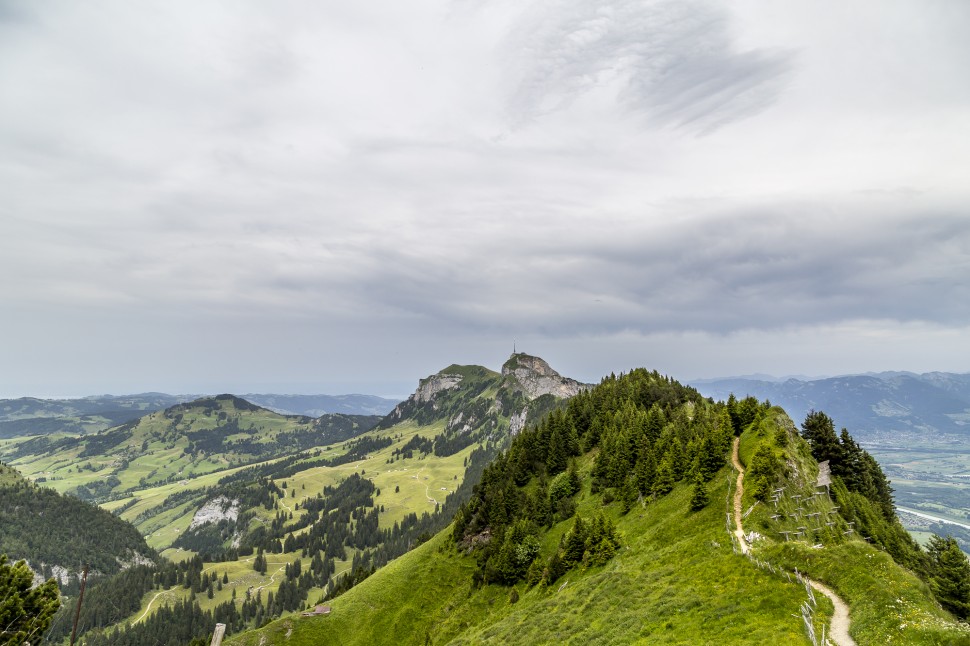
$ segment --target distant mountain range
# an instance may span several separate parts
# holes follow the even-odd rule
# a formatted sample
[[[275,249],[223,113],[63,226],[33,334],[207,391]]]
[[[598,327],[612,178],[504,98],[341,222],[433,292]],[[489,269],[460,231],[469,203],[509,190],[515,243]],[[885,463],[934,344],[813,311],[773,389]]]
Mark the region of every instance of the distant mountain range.
[[[0,438],[57,433],[83,434],[97,432],[179,404],[200,399],[202,395],[173,395],[155,392],[119,396],[103,395],[72,399],[43,399],[28,397],[13,399],[0,399]],[[278,413],[288,415],[301,415],[315,418],[332,413],[348,415],[387,415],[398,401],[377,396],[360,394],[334,395],[245,394],[243,399]]]
[[[386,415],[398,404],[398,400],[363,394],[327,395],[244,394],[242,398],[263,407],[282,414],[301,415],[316,417],[330,413],[338,413],[350,415]]]
[[[723,401],[732,393],[740,399],[749,394],[782,406],[798,424],[810,410],[822,410],[832,417],[838,426],[845,426],[858,438],[876,440],[885,432],[970,436],[970,374],[934,372],[922,374],[903,372],[885,372],[876,374],[850,375],[810,380],[790,378],[783,381],[746,377],[698,380],[691,383],[700,393]]]

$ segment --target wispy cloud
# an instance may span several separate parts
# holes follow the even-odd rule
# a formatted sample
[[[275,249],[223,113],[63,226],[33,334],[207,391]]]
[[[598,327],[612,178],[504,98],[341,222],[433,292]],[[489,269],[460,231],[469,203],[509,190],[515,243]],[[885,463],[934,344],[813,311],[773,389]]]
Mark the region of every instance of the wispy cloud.
[[[731,37],[731,19],[724,7],[710,2],[658,0],[636,0],[614,1],[563,0],[540,4],[526,16],[507,43],[512,65],[522,68],[511,72],[520,79],[509,101],[513,121],[522,124],[567,107],[584,96],[600,92],[614,93],[624,106],[650,124],[707,133],[729,123],[755,115],[775,100],[792,68],[793,55],[790,51],[762,48],[742,51]]]

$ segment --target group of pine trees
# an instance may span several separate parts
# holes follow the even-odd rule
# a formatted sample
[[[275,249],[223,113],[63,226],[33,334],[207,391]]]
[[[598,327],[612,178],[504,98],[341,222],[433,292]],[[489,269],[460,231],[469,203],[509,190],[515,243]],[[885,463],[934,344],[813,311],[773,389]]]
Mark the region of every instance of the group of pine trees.
[[[542,561],[536,546],[540,528],[574,517],[575,495],[581,487],[575,459],[598,448],[592,467],[592,492],[603,492],[605,502],[618,499],[625,513],[637,504],[668,494],[679,481],[695,483],[691,504],[696,510],[707,504],[706,482],[723,466],[736,428],[727,407],[710,403],[696,391],[658,373],[640,369],[619,377],[611,376],[594,388],[571,399],[565,408],[548,414],[537,424],[524,430],[485,470],[471,500],[456,512],[453,533],[455,541],[474,550],[479,562],[476,581],[512,583],[523,578],[555,580],[562,567],[571,567],[579,563],[598,564],[618,546],[612,537],[604,541],[598,519],[589,522],[596,532],[592,543],[579,550],[577,537],[569,551]],[[583,536],[586,521],[577,520],[571,537]]]
[[[816,461],[821,462],[828,461],[832,478],[831,492],[840,509],[840,513],[847,521],[855,523],[856,530],[889,553],[895,561],[917,572],[926,572],[927,564],[925,554],[897,519],[890,483],[874,458],[857,444],[844,427],[837,435],[833,420],[823,412],[811,411],[802,424],[802,436],[807,442]]]
[[[0,485],[0,543],[5,551],[36,564],[53,564],[79,569],[82,563],[87,563],[94,570],[107,574],[116,573],[121,567],[118,559],[131,560],[136,554],[142,557],[154,558],[154,552],[147,545],[137,529],[97,506],[37,485],[23,478],[12,468],[0,466],[0,470],[10,475]]]

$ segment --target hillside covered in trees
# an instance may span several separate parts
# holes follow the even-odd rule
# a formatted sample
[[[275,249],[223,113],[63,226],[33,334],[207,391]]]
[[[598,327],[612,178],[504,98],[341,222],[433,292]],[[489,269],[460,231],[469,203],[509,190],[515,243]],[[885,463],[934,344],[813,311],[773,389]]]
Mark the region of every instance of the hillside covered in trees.
[[[829,458],[832,492],[818,486],[818,416],[808,418],[801,433],[782,410],[752,398],[716,403],[655,372],[634,369],[630,374],[609,378],[519,434],[485,470],[469,501],[459,507],[452,527],[413,553],[407,554],[332,601],[333,614],[325,618],[285,618],[232,640],[232,644],[529,643],[553,640],[598,643],[818,643],[832,606],[799,580],[802,571],[834,588],[850,605],[856,643],[968,644],[970,633],[953,621],[960,613],[962,573],[947,572],[957,563],[943,538],[926,554],[906,535],[885,505],[889,485],[877,464],[855,449],[847,432],[838,459]],[[740,461],[746,465],[738,500],[751,530],[740,544],[731,524],[734,477],[728,459],[733,440],[740,446]]]
[[[15,469],[0,464],[0,550],[13,560],[25,559],[46,579],[53,576],[55,568],[76,575],[85,563],[102,576],[112,575],[131,564],[153,560],[157,556],[134,527],[99,507],[35,484],[23,478]],[[62,587],[68,580],[65,576],[61,581]]]

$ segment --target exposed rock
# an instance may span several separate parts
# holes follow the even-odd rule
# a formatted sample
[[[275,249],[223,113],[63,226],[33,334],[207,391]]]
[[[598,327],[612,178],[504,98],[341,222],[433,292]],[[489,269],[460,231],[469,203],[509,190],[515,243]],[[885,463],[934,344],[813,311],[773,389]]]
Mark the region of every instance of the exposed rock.
[[[457,387],[463,379],[462,375],[454,374],[438,373],[420,381],[419,387],[412,397],[419,403],[430,401],[440,392]]]
[[[152,565],[155,563],[149,558],[136,552],[129,550],[129,555],[127,560],[117,557],[115,558],[123,570],[140,565]]]
[[[563,377],[553,369],[543,359],[522,353],[512,355],[502,368],[502,375],[507,376],[511,375],[516,379],[531,400],[546,394],[550,394],[560,398],[569,398],[590,387],[573,379]]]
[[[509,424],[509,434],[514,437],[516,435],[524,429],[526,425],[526,421],[528,413],[528,407],[524,407],[518,415],[514,414],[510,417]]]
[[[77,577],[71,571],[64,567],[59,565],[50,566],[51,573],[51,577],[61,586],[67,585],[73,577]],[[30,562],[24,559],[25,564],[30,568],[33,573],[33,578],[31,587],[35,588],[45,583],[47,579],[43,575],[44,564],[40,564],[37,568],[31,566]]]
[[[218,496],[204,504],[195,514],[189,528],[190,529],[200,526],[207,523],[214,523],[224,520],[230,520],[235,521],[238,517],[240,509],[240,501],[236,499],[231,499],[225,496]]]
[[[453,430],[458,429],[459,433],[466,433],[474,429],[478,425],[478,421],[473,415],[469,415],[468,419],[465,420],[464,412],[459,412],[458,414],[449,420],[446,426],[446,430]]]

